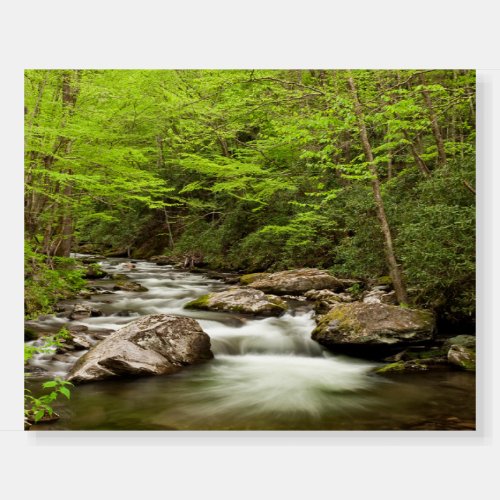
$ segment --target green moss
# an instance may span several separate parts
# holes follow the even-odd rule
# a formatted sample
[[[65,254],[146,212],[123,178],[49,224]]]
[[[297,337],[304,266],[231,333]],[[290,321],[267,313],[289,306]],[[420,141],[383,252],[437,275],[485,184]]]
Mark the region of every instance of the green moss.
[[[249,274],[246,274],[240,277],[240,284],[244,285],[248,285],[261,278],[265,277],[269,275],[269,273],[253,273]]]
[[[464,351],[465,356],[463,355],[457,364],[461,369],[469,371],[475,371],[476,369],[476,355],[474,351],[470,349],[466,348],[465,349],[465,353]]]
[[[207,309],[208,307],[208,301],[210,297],[210,294],[206,294],[194,300],[187,303],[184,307],[186,309]]]
[[[382,374],[380,373],[397,372],[404,371],[406,367],[405,362],[401,361],[396,362],[388,364],[374,371],[377,373]]]
[[[392,280],[390,276],[386,275],[378,278],[377,279],[375,283],[375,284],[379,286],[388,285],[392,285]]]
[[[412,360],[417,360],[419,359],[426,360],[434,358],[446,357],[447,353],[447,349],[443,348],[441,349],[436,349],[424,351],[416,352],[410,350],[406,352],[406,357]]]
[[[422,309],[412,309],[412,312],[416,315],[417,319],[423,323],[428,323],[426,324],[433,325],[434,323],[434,315],[430,311]]]
[[[375,370],[375,373],[382,374],[386,373],[399,372],[417,372],[426,371],[441,364],[436,363],[432,360],[418,359],[413,360],[394,362]]]
[[[278,307],[284,311],[288,310],[288,304],[280,298],[267,295],[265,297],[269,302]]]
[[[471,361],[464,360],[463,362],[462,360],[461,367],[464,369],[468,371],[475,371],[476,369],[476,364],[475,360],[469,360]]]
[[[354,332],[360,332],[362,328],[360,324],[355,317],[355,311],[353,311],[351,307],[343,305],[338,305],[332,309],[327,313],[321,321],[319,326],[326,325],[333,321],[337,321],[339,323],[339,327],[343,330],[348,330]]]

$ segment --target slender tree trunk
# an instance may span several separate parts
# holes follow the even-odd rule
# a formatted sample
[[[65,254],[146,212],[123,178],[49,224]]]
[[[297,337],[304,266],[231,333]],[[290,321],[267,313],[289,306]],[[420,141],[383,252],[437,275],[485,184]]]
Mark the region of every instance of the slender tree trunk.
[[[409,143],[411,151],[417,166],[424,176],[428,177],[432,174],[429,169],[425,163],[420,156],[416,147],[413,141],[409,137],[407,132],[403,130],[403,134],[405,138]]]
[[[64,205],[58,223],[59,231],[56,232],[57,236],[53,243],[50,246],[50,254],[56,256],[69,257],[71,250],[73,239],[74,221],[71,204],[73,192],[73,186],[70,179],[64,186],[62,193]],[[74,110],[79,90],[78,84],[82,73],[78,70],[74,71],[70,70],[63,73],[62,78],[62,94],[63,116],[61,128],[65,127]],[[61,149],[64,155],[69,155],[71,151],[73,141],[69,138],[61,135],[56,143],[54,155]],[[61,205],[56,203],[55,210],[61,210]],[[67,173],[70,177],[72,172],[69,168]],[[50,161],[53,161],[53,156]]]
[[[74,223],[70,205],[63,208],[64,212],[61,219],[61,227],[52,255],[63,257],[69,257],[72,247]],[[72,197],[73,191],[71,183],[67,183],[63,191],[65,199],[69,199]]]
[[[434,108],[432,102],[429,91],[423,88],[422,93],[429,115],[432,130],[435,140],[437,148],[438,156],[438,164],[441,166],[445,165],[446,161],[446,156],[442,134]],[[423,72],[420,76],[421,85],[426,86],[426,82]]]
[[[33,186],[33,166],[37,160],[39,155],[29,147],[29,140],[32,136],[32,130],[37,118],[40,114],[41,104],[45,87],[48,79],[48,75],[46,72],[44,79],[39,82],[36,101],[31,114],[25,105],[25,136],[24,143],[26,163],[25,164],[25,186]],[[25,226],[25,230],[31,237],[36,233],[36,218],[33,212],[33,208],[37,201],[37,193],[33,190],[30,194],[25,194],[25,211],[24,216]]]
[[[230,151],[229,151],[226,139],[218,135],[217,134],[217,139],[221,147],[222,152],[223,156],[227,157],[231,157]]]
[[[360,136],[363,148],[370,172],[372,175],[372,187],[377,213],[384,239],[384,247],[386,259],[398,302],[403,303],[407,303],[407,294],[399,264],[397,263],[390,227],[388,222],[380,189],[380,184],[371,146],[368,137],[363,113],[359,99],[356,86],[353,78],[350,74],[348,81],[354,103],[354,110],[357,118]]]
[[[173,233],[172,235],[171,225],[169,219],[168,213],[166,209],[166,207],[164,207],[164,211],[165,223],[167,228],[169,240],[169,248],[172,250],[174,246]]]

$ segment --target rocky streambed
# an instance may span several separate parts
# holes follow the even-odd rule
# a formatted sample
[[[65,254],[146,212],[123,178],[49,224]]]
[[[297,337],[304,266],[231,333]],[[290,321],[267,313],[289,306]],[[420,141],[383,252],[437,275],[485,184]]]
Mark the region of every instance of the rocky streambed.
[[[475,377],[472,368],[474,349],[470,338],[437,341],[433,319],[428,313],[398,308],[388,287],[375,287],[361,295],[350,293],[356,281],[337,279],[317,269],[248,275],[241,278],[215,279],[213,273],[192,273],[152,262],[105,259],[99,261],[105,274],[91,273],[88,289],[80,298],[60,304],[59,315],[44,317],[27,325],[32,334],[50,334],[65,326],[71,334],[56,351],[36,355],[30,363],[27,384],[36,393],[42,381],[58,376],[74,380],[71,400],[57,401],[54,407],[61,418],[54,423],[34,425],[34,429],[172,429],[373,430],[404,429],[475,429]]]

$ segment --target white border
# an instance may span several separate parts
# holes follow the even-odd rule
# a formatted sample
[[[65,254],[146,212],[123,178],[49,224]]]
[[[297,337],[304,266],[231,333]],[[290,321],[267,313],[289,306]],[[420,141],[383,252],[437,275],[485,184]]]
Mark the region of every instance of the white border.
[[[0,456],[6,460],[5,479],[0,487],[16,498],[23,490],[39,498],[52,498],[61,491],[77,498],[109,496],[133,498],[160,494],[225,498],[340,496],[354,499],[364,494],[373,499],[396,495],[411,499],[450,497],[456,500],[480,496],[480,489],[489,488],[485,498],[495,498],[498,439],[494,432],[495,414],[498,419],[498,369],[493,364],[499,360],[494,334],[500,334],[496,308],[498,301],[498,245],[499,175],[492,167],[499,156],[493,138],[499,136],[499,108],[492,95],[499,96],[499,73],[486,69],[497,66],[497,18],[491,10],[492,2],[380,1],[364,2],[300,1],[198,2],[88,0],[84,3],[55,0],[48,2],[18,1],[3,8],[1,39],[3,52],[1,106],[3,148],[1,157],[2,275],[2,406],[0,426],[3,430],[20,428],[23,378],[19,368],[23,343],[19,341],[22,324],[22,162],[22,69],[28,67],[181,68],[323,67],[330,68],[484,68],[478,72],[478,129],[481,135],[478,144],[478,319],[480,332],[478,388],[480,432],[472,433],[359,433],[169,433],[31,433],[9,430],[0,433]]]

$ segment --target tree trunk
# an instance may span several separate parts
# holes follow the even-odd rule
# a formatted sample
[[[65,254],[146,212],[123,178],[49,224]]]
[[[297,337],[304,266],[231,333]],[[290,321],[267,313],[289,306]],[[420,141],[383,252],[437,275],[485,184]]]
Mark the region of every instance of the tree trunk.
[[[434,136],[437,148],[438,156],[438,164],[441,166],[445,165],[446,161],[446,156],[443,139],[440,127],[438,121],[432,102],[429,91],[424,88],[421,91],[428,110],[432,131]],[[421,85],[425,86],[426,84],[424,74],[422,73],[420,76]]]
[[[407,132],[403,130],[403,134],[405,138],[409,143],[411,151],[417,166],[424,176],[428,177],[432,174],[429,169],[425,163],[420,156],[416,147],[413,141],[409,137]]]
[[[169,244],[169,248],[172,250],[174,247],[174,243],[173,236],[169,219],[168,213],[166,209],[166,207],[164,207],[164,212],[165,222],[168,233]]]
[[[387,264],[398,302],[403,303],[407,303],[407,294],[399,264],[397,263],[390,227],[388,222],[380,189],[380,184],[371,146],[368,137],[362,109],[353,77],[350,74],[348,81],[354,103],[354,110],[357,118],[360,136],[363,148],[370,172],[372,176],[372,187],[377,213],[384,239],[384,247]]]
[[[59,234],[52,252],[52,256],[66,257],[70,256],[73,238],[73,219],[70,206],[66,206],[63,210],[64,210],[61,220],[61,228]],[[72,186],[69,182],[65,187],[63,191],[65,198],[69,199],[72,195]]]
[[[73,193],[73,187],[72,182],[70,179],[64,186],[62,193],[63,201],[62,213],[57,223],[58,231],[56,231],[57,236],[51,244],[46,243],[50,249],[50,255],[64,257],[69,257],[71,250],[73,239],[74,220],[72,212],[71,201]],[[78,70],[74,71],[65,71],[62,76],[62,95],[63,115],[61,127],[63,130],[74,111],[79,90],[78,83],[80,78],[81,72]],[[61,148],[66,156],[70,154],[73,140],[62,135],[59,136],[54,149],[54,156]],[[61,210],[61,203],[56,203],[54,211]],[[72,172],[69,168],[67,172],[71,177]],[[51,163],[54,161],[53,155],[50,159]]]

